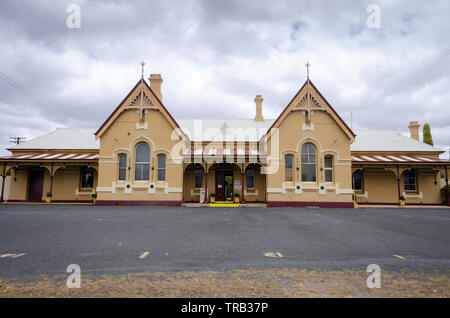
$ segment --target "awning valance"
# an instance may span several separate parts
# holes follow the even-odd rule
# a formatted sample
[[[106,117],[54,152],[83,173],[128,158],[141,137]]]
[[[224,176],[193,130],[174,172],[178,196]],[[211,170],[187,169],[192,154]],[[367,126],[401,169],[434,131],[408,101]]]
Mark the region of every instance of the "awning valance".
[[[212,147],[210,148],[206,147],[202,149],[188,149],[184,152],[184,156],[222,156],[249,156],[253,157],[260,156],[266,156],[266,153],[255,149],[248,149],[238,148],[232,149],[226,148]]]
[[[450,165],[450,161],[448,160],[428,158],[426,157],[411,155],[360,155],[356,156],[352,156],[352,163],[355,164],[363,163],[366,164],[407,164],[429,164]]]
[[[22,154],[11,156],[0,157],[0,161],[11,161],[18,162],[25,161],[23,162],[38,161],[93,161],[98,161],[99,155],[96,153],[31,153],[27,154]]]

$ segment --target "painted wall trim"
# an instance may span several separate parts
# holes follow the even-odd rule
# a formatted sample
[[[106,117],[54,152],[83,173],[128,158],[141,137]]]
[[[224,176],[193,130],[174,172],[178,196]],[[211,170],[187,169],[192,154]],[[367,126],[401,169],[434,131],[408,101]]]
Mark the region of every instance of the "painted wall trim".
[[[385,205],[398,206],[398,202],[394,203],[390,202],[357,202],[357,204],[362,206],[365,205]],[[441,206],[445,207],[447,206],[441,203],[416,203],[406,202],[405,205],[408,206],[439,206],[437,207]]]
[[[267,203],[267,207],[308,207],[312,206],[324,208],[354,208],[354,206],[353,202],[317,202],[297,201],[268,201]]]
[[[120,200],[97,200],[96,203],[97,206],[172,206],[181,207],[182,205],[182,201],[146,201],[142,201]]]

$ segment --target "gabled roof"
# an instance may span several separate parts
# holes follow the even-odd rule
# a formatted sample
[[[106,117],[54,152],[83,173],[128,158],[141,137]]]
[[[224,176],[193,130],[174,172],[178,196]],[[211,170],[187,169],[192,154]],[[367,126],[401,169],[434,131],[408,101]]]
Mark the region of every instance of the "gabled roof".
[[[67,150],[71,149],[78,150],[98,150],[100,147],[99,143],[94,137],[95,128],[57,128],[57,129],[49,133],[31,140],[18,144],[20,145],[13,146],[7,149],[12,151],[17,150],[24,150],[28,149],[33,150]]]
[[[299,90],[288,104],[284,109],[279,116],[268,130],[267,137],[269,137],[271,133],[271,129],[279,127],[281,123],[290,111],[295,105],[294,102],[298,96],[305,96],[307,87],[309,87],[315,93],[324,101],[325,105],[327,111],[331,116],[338,124],[344,131],[351,140],[354,141],[356,135],[353,132],[347,125],[334,109],[323,96],[320,92],[315,86],[309,78],[308,78]]]
[[[437,152],[442,153],[442,150],[419,141],[405,136],[391,130],[372,130],[369,129],[365,130],[357,130],[357,137],[355,141],[351,146],[351,151],[356,152],[433,152]]]
[[[138,89],[142,86],[146,90],[148,91],[153,99],[157,101],[157,106],[163,115],[167,119],[174,129],[180,128],[178,124],[165,107],[161,101],[153,91],[151,88],[142,77],[136,84],[133,88],[117,107],[115,109],[106,120],[95,133],[96,139],[100,138],[103,134],[120,114],[124,111],[126,106],[126,102],[132,94],[136,94]]]

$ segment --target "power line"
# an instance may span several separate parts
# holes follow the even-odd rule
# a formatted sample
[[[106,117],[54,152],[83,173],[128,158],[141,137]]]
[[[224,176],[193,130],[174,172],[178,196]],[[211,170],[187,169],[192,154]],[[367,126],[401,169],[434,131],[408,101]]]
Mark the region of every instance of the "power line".
[[[18,145],[22,142],[26,140],[26,137],[14,136],[13,137],[9,137],[10,141],[8,142]]]
[[[24,96],[30,98],[36,103],[43,107],[45,110],[49,111],[50,107],[41,101],[12,79],[4,73],[0,71],[0,77],[6,81],[9,85],[15,89]],[[52,112],[53,116],[57,118],[62,124],[66,121],[56,113]],[[76,130],[75,131],[75,132],[85,139],[91,141],[91,140],[87,138]],[[19,138],[23,138],[23,140],[27,138],[25,137],[18,137]],[[16,144],[18,144],[23,141],[18,141],[20,142]],[[12,138],[16,138],[17,137],[12,137]]]

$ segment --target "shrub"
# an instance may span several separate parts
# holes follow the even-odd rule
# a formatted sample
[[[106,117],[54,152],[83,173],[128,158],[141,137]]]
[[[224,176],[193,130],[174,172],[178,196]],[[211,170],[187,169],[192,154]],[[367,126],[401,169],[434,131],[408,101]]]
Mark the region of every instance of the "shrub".
[[[210,196],[211,197],[215,198],[216,197],[215,193],[211,193]]]
[[[51,198],[52,196],[52,192],[48,192],[46,193],[46,197],[47,197]]]
[[[234,197],[240,197],[240,194],[238,193],[234,193]]]
[[[446,186],[445,186],[443,187],[442,187],[441,191],[442,201],[443,199],[443,204],[446,205],[447,203],[447,195]],[[449,186],[449,192],[450,190],[450,184]]]
[[[97,198],[97,193],[94,193],[90,196],[95,199]]]
[[[405,200],[405,198],[402,194],[400,197],[400,200]]]

